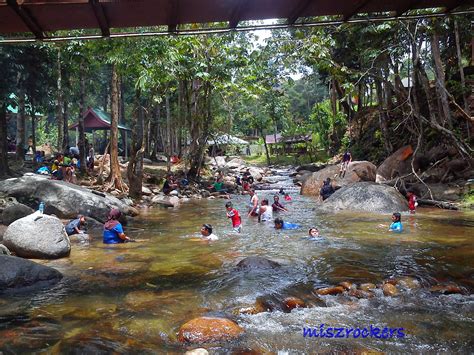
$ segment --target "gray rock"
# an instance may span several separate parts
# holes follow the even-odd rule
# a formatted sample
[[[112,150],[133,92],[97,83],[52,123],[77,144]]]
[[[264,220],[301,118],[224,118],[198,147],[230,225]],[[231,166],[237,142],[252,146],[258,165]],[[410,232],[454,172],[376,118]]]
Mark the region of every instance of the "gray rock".
[[[333,212],[339,210],[378,212],[385,213],[408,211],[408,205],[406,199],[394,188],[390,186],[369,182],[359,182],[342,188],[338,190],[326,200],[322,203],[321,208],[324,210]]]
[[[8,227],[4,235],[3,244],[18,256],[29,258],[54,259],[68,256],[70,252],[70,241],[65,231],[63,224],[57,217],[46,215],[42,215],[38,212],[17,220]]]
[[[19,289],[27,287],[40,287],[50,285],[58,282],[62,278],[62,274],[58,271],[52,268],[18,257],[3,255],[0,254],[0,292],[2,292],[13,289]]]
[[[71,243],[89,243],[92,239],[90,235],[85,233],[81,233],[77,234],[74,234],[69,236]]]
[[[34,211],[33,209],[25,205],[19,203],[17,204],[11,205],[4,209],[1,216],[2,224],[6,225],[10,225],[12,223],[17,220],[33,213]]]
[[[79,214],[92,217],[104,223],[111,208],[119,208],[124,214],[136,215],[136,210],[110,194],[97,193],[80,186],[62,181],[52,180],[40,175],[30,175],[26,174],[19,178],[12,178],[0,182],[0,191],[9,196],[13,196],[20,202],[37,210],[40,201],[45,202],[45,212],[49,214],[53,214],[61,218],[74,218]]]
[[[316,163],[312,164],[308,164],[299,166],[296,168],[296,172],[305,171],[315,172],[320,170],[326,167],[326,165],[325,164],[321,164]]]
[[[262,257],[256,256],[249,256],[251,257],[247,257],[239,262],[236,267],[239,270],[255,270],[270,269],[274,269],[280,266],[280,264]]]

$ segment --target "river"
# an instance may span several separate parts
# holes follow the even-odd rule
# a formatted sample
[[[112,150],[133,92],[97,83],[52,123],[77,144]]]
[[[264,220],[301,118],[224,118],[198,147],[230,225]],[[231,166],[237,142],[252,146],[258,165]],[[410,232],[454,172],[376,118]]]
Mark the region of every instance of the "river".
[[[212,344],[208,349],[215,353],[264,353],[297,354],[342,351],[435,352],[472,352],[474,328],[473,266],[474,258],[474,213],[419,208],[417,215],[402,215],[405,233],[393,235],[387,231],[390,215],[352,213],[320,214],[315,198],[300,196],[294,188],[291,192],[293,200],[285,203],[290,212],[279,214],[287,221],[302,224],[300,230],[278,231],[270,224],[243,217],[243,234],[232,233],[231,222],[225,216],[224,200],[194,200],[172,210],[157,208],[145,210],[126,227],[128,234],[141,242],[115,246],[102,245],[98,231],[93,242],[86,244],[74,243],[69,258],[41,262],[59,269],[66,277],[52,288],[32,294],[0,295],[0,350],[5,354],[29,352],[46,353],[162,353],[180,353],[196,347],[178,343],[176,334],[182,324],[197,316],[214,315],[232,318],[245,329],[245,335],[237,341]],[[311,290],[345,281],[381,284],[384,280],[408,276],[415,287],[403,289],[398,297],[385,297],[379,288],[371,299],[359,299],[345,295],[317,297]],[[320,327],[321,323],[327,326],[349,328],[379,327],[402,328],[405,336],[382,339],[374,337],[326,338],[303,337],[303,327]],[[289,313],[278,310],[256,314],[238,314],[237,309],[252,306],[258,298],[276,304],[288,295],[302,298],[309,307],[294,310]],[[283,264],[279,269],[256,272],[237,271],[234,266],[245,256],[261,256]],[[440,295],[428,291],[432,285],[453,282],[465,289],[465,294]],[[211,223],[220,239],[212,244],[196,241],[202,223]],[[232,200],[236,209],[246,211],[248,196],[234,196]],[[318,240],[307,240],[307,229],[317,225],[323,237]],[[272,199],[274,191],[260,191],[259,195]]]

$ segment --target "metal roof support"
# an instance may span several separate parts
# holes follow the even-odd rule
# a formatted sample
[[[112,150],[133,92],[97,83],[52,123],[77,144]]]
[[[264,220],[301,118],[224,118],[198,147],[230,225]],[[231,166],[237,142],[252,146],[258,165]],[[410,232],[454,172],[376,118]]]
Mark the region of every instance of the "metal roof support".
[[[17,0],[7,0],[7,3],[15,12],[21,19],[31,32],[35,35],[36,39],[40,39],[40,40],[45,38],[43,31],[37,22],[28,11],[27,9],[18,4]]]
[[[242,1],[238,1],[238,3],[234,9],[233,9],[229,22],[229,28],[234,29],[237,27],[241,17],[246,7],[249,5],[250,1],[249,0],[246,0]]]
[[[311,0],[300,0],[292,11],[290,16],[288,17],[287,22],[288,25],[294,25],[294,24],[299,17],[300,17],[304,10],[308,7],[311,2]]]
[[[358,1],[357,1],[351,12],[343,15],[343,21],[345,22],[347,21],[359,12],[366,4],[370,2],[370,0],[360,0]]]
[[[108,21],[103,8],[99,1],[100,0],[89,0],[89,2],[92,7],[93,11],[98,23],[101,30],[102,36],[107,37],[111,36],[110,35],[110,29]]]
[[[406,6],[396,11],[395,16],[398,17],[417,6],[417,4],[421,3],[421,0],[411,0]]]
[[[175,33],[177,32],[178,24],[179,4],[179,0],[170,0],[169,2],[171,10],[170,13],[168,24],[168,32],[171,33]]]
[[[445,12],[448,13],[452,12],[454,10],[460,6],[466,1],[464,0],[456,0],[458,1],[453,1],[455,2],[451,5],[447,7],[446,6]]]

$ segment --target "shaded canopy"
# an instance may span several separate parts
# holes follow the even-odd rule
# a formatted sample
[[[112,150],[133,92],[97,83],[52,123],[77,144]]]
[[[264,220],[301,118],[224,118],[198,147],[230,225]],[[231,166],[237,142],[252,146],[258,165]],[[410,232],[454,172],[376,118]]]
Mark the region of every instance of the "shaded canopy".
[[[273,19],[285,19],[288,25],[295,24],[299,18],[306,18],[322,16],[341,16],[343,22],[358,14],[391,12],[392,16],[401,16],[409,10],[431,8],[443,8],[443,11],[449,12],[461,6],[474,6],[474,0],[309,0],[51,0],[47,1],[33,0],[0,0],[0,33],[7,34],[31,32],[38,39],[48,38],[51,32],[59,30],[88,29],[100,29],[102,36],[111,36],[111,28],[124,28],[154,26],[167,26],[169,32],[176,31],[178,25],[200,23],[204,24],[220,22],[227,23],[229,28],[236,28],[241,21]]]
[[[99,109],[89,108],[84,115],[84,124],[85,132],[91,133],[94,130],[111,130],[111,119],[109,114]],[[127,131],[131,131],[131,129],[123,125],[119,124],[118,127],[119,129]],[[74,130],[78,127],[79,123],[76,123],[69,126],[69,130]]]

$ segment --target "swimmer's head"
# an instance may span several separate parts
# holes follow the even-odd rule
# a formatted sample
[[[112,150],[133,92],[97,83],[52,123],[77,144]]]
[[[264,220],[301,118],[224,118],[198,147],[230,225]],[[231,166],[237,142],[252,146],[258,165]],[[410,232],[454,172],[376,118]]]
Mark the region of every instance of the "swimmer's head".
[[[227,202],[225,205],[226,209],[230,211],[233,207],[232,202]]]
[[[204,236],[208,236],[213,233],[212,232],[213,230],[212,225],[208,224],[203,224],[202,228],[201,229],[201,234]]]
[[[261,205],[268,205],[269,204],[268,199],[264,199],[261,201]]]
[[[275,202],[279,201],[279,196],[277,195],[274,196],[274,200]]]
[[[393,213],[392,217],[392,221],[395,222],[401,222],[401,214],[397,212]]]
[[[311,237],[318,237],[319,235],[319,231],[318,229],[313,227],[309,229],[308,234]]]
[[[280,218],[276,218],[274,221],[275,230],[276,229],[282,229],[283,227],[283,223],[284,223],[282,219]]]

